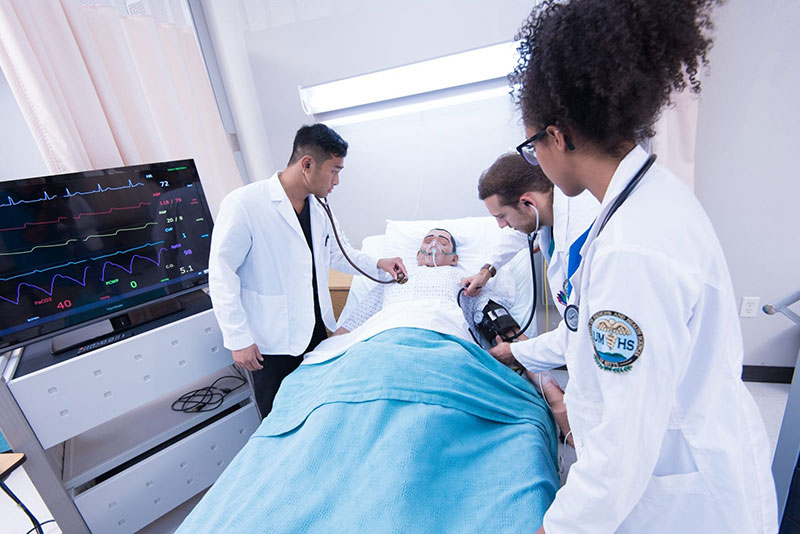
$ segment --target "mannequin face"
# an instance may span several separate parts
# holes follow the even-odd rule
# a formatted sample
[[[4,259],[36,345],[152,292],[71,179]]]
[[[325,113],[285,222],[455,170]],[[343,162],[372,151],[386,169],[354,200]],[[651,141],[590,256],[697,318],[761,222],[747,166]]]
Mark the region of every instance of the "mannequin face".
[[[417,254],[418,265],[432,267],[450,265],[456,265],[458,260],[458,254],[452,254],[453,248],[452,236],[449,232],[439,229],[432,229],[424,237],[420,246],[420,250]]]

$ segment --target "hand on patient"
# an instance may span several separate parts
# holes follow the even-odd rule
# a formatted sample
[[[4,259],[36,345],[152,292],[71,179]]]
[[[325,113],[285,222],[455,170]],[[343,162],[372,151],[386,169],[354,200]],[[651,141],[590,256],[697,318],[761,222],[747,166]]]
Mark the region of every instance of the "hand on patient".
[[[238,350],[233,350],[232,354],[234,362],[238,367],[251,371],[261,370],[264,367],[259,363],[263,361],[263,357],[260,353],[256,344],[254,343],[248,347]]]
[[[462,279],[461,284],[465,289],[464,293],[468,296],[473,297],[478,295],[491,277],[490,272],[483,268],[479,273],[473,275]]]
[[[404,277],[408,276],[407,271],[402,259],[399,257],[392,258],[380,258],[377,263],[377,268],[386,272],[391,275],[393,279],[397,280],[399,273],[402,273]]]

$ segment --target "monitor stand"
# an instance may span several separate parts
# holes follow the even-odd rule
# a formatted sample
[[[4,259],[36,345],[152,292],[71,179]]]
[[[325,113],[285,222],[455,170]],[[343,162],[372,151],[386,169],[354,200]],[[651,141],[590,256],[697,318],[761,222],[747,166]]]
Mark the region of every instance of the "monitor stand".
[[[51,344],[51,355],[56,356],[77,348],[77,355],[87,352],[129,337],[131,328],[153,321],[182,310],[184,305],[176,298],[171,298],[131,310],[125,313],[60,335],[53,338]]]

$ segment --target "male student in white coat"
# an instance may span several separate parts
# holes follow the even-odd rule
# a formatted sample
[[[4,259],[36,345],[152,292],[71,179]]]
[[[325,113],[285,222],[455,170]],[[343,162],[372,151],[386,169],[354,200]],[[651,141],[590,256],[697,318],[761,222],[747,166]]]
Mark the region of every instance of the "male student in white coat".
[[[494,274],[528,244],[526,237],[538,236],[537,244],[548,261],[547,276],[559,313],[563,315],[569,290],[568,277],[578,264],[575,253],[571,262],[568,258],[569,249],[579,248],[599,209],[599,203],[588,191],[571,199],[555,188],[539,167],[530,165],[518,152],[502,154],[480,177],[478,185],[479,197],[501,228],[510,227],[517,231],[506,231],[504,239],[489,257],[490,261],[477,273],[462,280],[467,296],[476,296]],[[564,365],[567,338],[563,329],[559,328],[528,340],[523,334],[518,342],[510,344],[498,339],[498,345],[489,351],[496,357],[514,350],[514,357],[524,366],[529,346],[535,346],[538,362],[548,357],[552,368]],[[528,374],[534,385],[542,389],[562,431],[571,443],[561,389],[549,373]],[[507,357],[503,363],[513,363]]]
[[[357,272],[346,260],[335,238],[331,224],[317,198],[326,198],[338,183],[348,145],[335,131],[320,123],[302,127],[297,131],[288,165],[269,179],[244,186],[228,194],[221,204],[212,236],[209,269],[209,287],[214,310],[222,331],[225,347],[232,351],[235,364],[241,368],[251,371],[259,409],[263,417],[270,412],[273,400],[282,380],[302,363],[302,356],[327,337],[327,330],[334,331],[336,327],[328,285],[328,274],[331,266],[343,272]],[[352,248],[340,232],[345,253],[365,272],[377,275],[380,268],[396,279],[399,273],[407,274],[401,258],[384,258],[379,260]]]

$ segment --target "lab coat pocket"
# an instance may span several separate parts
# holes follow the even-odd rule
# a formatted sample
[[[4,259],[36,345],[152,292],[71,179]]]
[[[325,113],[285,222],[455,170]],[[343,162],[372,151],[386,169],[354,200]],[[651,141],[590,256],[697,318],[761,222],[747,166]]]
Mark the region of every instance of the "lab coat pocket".
[[[288,351],[289,341],[288,314],[286,295],[262,295],[257,292],[242,288],[242,301],[248,317],[248,321],[254,340],[263,353],[282,353]]]

